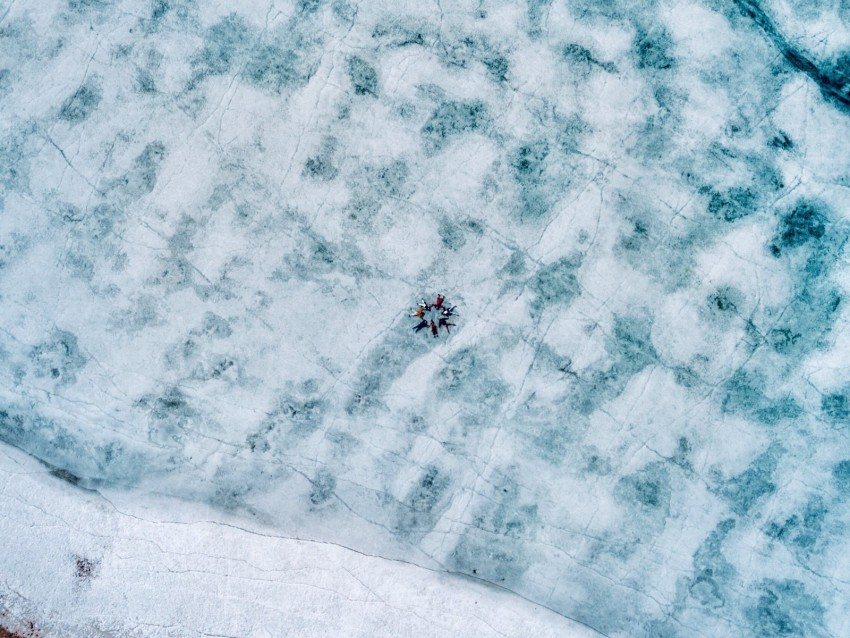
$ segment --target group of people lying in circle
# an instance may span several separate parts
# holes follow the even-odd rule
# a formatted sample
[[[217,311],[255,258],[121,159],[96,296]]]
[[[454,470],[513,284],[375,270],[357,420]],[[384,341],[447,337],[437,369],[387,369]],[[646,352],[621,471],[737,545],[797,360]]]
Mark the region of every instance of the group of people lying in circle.
[[[455,326],[455,323],[449,322],[449,318],[453,317],[456,313],[455,306],[450,306],[445,305],[445,298],[440,294],[438,294],[434,303],[429,305],[423,298],[419,303],[417,309],[409,315],[422,319],[412,330],[419,332],[428,327],[432,335],[435,339],[439,333],[439,328],[444,327],[449,334],[450,332],[449,326]],[[430,313],[433,310],[437,310],[441,313],[437,321],[432,318],[425,317],[426,313]]]

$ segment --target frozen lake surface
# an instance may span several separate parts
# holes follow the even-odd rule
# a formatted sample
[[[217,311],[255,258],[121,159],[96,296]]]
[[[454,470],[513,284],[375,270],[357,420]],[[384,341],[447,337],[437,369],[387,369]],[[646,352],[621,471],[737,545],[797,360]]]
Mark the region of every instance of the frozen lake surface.
[[[188,0],[18,0],[0,7],[0,626],[24,636],[381,636],[838,637],[850,635],[850,268],[850,7],[793,0],[362,2],[318,0],[211,3]],[[410,313],[439,294],[457,309],[435,336]]]

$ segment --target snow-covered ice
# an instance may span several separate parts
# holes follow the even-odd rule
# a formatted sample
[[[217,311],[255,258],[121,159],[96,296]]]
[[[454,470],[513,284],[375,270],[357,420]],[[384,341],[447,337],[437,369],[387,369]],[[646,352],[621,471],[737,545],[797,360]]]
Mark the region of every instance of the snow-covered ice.
[[[850,233],[850,12],[844,4],[786,0],[361,2],[315,0],[212,3],[189,0],[15,0],[0,9],[0,627],[41,636],[473,636],[845,636],[850,634],[850,370],[848,237]],[[440,292],[459,308],[451,334],[415,333],[411,309]]]

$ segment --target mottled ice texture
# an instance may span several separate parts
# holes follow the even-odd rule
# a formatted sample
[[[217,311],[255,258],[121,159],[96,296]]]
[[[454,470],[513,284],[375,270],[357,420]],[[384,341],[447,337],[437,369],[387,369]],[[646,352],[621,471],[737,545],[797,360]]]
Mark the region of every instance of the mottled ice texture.
[[[150,575],[143,569],[116,576],[128,552],[166,571],[168,546],[193,551],[183,528],[164,524],[170,510],[205,508],[209,535],[221,534],[221,560],[250,560],[251,570],[279,570],[272,546],[241,540],[215,522],[350,549],[327,559],[343,564],[358,552],[377,558],[356,564],[365,572],[393,568],[415,599],[419,567],[434,575],[421,617],[438,618],[436,597],[453,590],[516,597],[517,625],[494,623],[494,632],[527,634],[548,607],[556,636],[590,629],[609,637],[850,636],[850,367],[848,239],[850,232],[850,14],[847,2],[813,3],[796,0],[363,2],[337,0],[219,3],[172,0],[17,0],[0,5],[0,442],[31,460],[5,460],[0,550],[0,611],[64,635],[199,635],[226,631],[203,613],[231,595],[252,605],[284,590],[250,591],[240,574],[218,564],[213,595],[203,578],[163,580],[199,620],[173,629],[167,618],[133,616],[114,600],[136,601]],[[227,630],[239,635],[374,635],[428,634],[430,623],[389,627],[349,586],[336,607],[351,623],[329,626],[289,612]],[[96,558],[74,548],[65,514],[52,522],[11,503],[27,502],[44,516],[115,501],[152,511],[138,538],[164,537],[158,548],[140,542],[129,550],[108,540],[131,519],[114,513]],[[461,310],[451,335],[414,334],[409,309],[439,291]],[[92,586],[51,590],[44,582],[76,565],[80,556]],[[441,630],[447,635],[485,635],[467,606]],[[317,553],[303,568],[328,569]],[[24,548],[11,529],[31,529]]]

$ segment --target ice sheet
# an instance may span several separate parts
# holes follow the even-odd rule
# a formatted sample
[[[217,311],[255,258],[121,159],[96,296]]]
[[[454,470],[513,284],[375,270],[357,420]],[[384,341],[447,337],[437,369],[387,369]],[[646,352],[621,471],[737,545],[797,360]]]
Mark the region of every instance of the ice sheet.
[[[45,480],[9,473],[5,489],[30,505],[5,509],[7,530],[38,526],[18,555],[11,535],[0,538],[3,561],[38,561],[40,572],[0,579],[0,601],[18,618],[74,635],[134,627],[122,604],[138,605],[144,581],[118,578],[121,562],[138,555],[138,569],[166,570],[162,587],[197,618],[172,632],[226,631],[208,610],[227,598],[235,635],[374,632],[400,606],[400,632],[426,635],[445,601],[460,595],[467,602],[488,584],[517,598],[493,631],[514,635],[544,608],[607,636],[841,636],[850,634],[848,573],[850,374],[847,326],[850,78],[847,72],[847,11],[795,2],[398,2],[329,1],[210,3],[183,1],[15,1],[0,10],[0,442],[31,457]],[[250,625],[253,609],[285,591],[288,575],[259,590],[229,572],[250,535],[249,577],[278,568],[268,553],[295,551],[288,537],[313,542],[299,564],[319,583],[324,561],[349,565],[368,585],[340,581],[319,607],[351,620],[338,626],[300,616]],[[123,513],[103,514],[107,532],[83,607],[44,588],[47,575],[70,570],[68,524],[39,517],[99,506],[99,497],[154,512],[120,556],[109,538],[132,523]],[[210,579],[173,577],[170,555],[146,544],[153,536],[184,552],[187,528],[163,523],[177,502],[208,512],[202,534],[221,539],[217,557],[187,557],[186,570],[211,570]],[[451,333],[415,332],[411,308],[441,292],[458,309]],[[365,603],[390,571],[405,584],[374,614]],[[140,635],[169,635],[169,622],[137,606]],[[405,598],[421,577],[429,589],[420,617]],[[488,611],[463,628],[450,619],[438,630],[470,635]],[[217,523],[275,535],[268,541]]]

